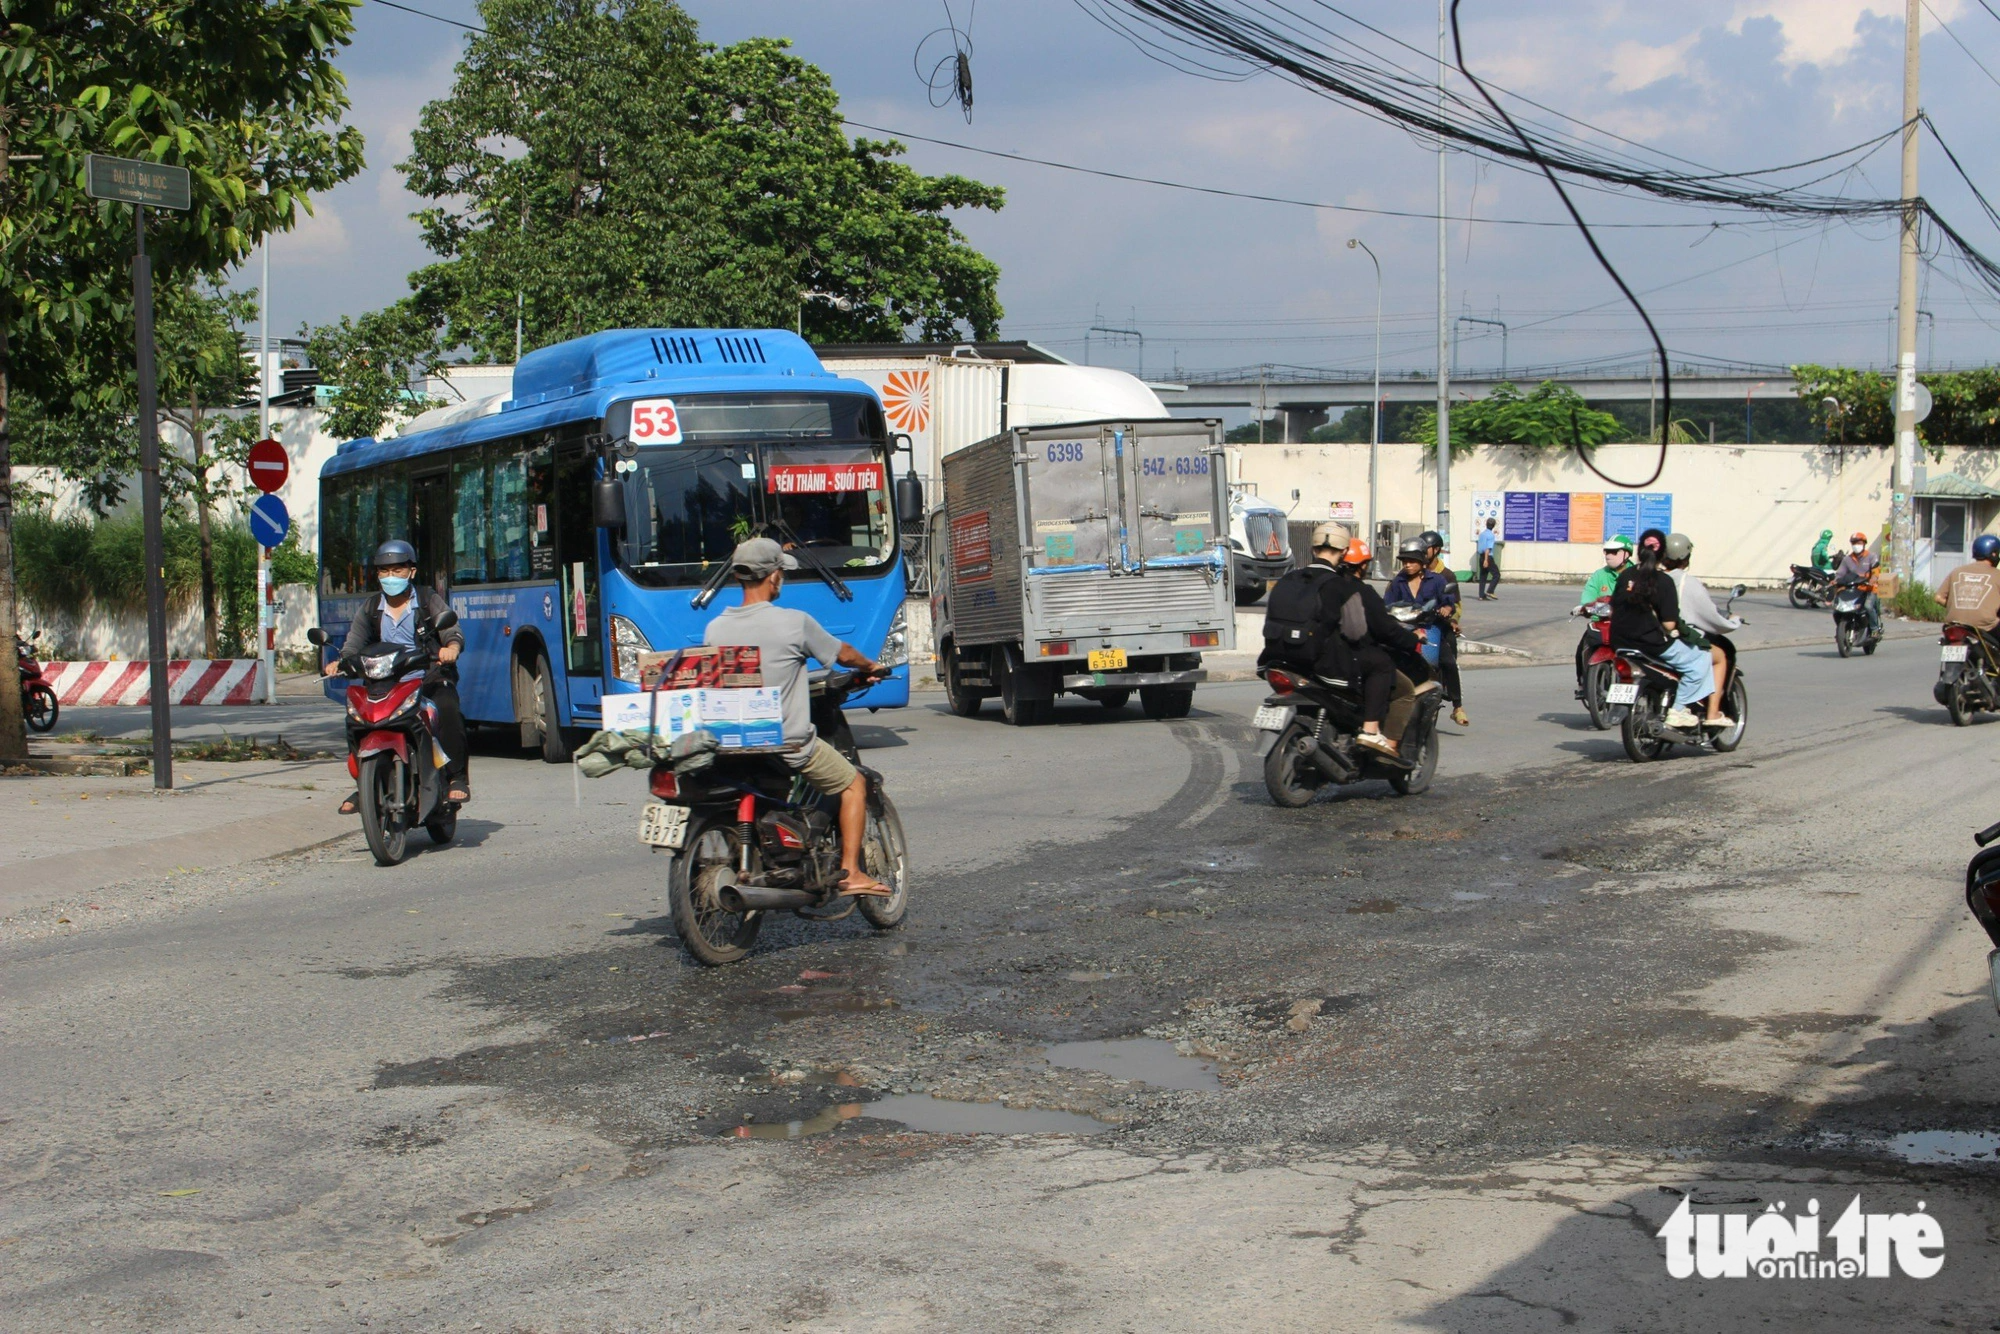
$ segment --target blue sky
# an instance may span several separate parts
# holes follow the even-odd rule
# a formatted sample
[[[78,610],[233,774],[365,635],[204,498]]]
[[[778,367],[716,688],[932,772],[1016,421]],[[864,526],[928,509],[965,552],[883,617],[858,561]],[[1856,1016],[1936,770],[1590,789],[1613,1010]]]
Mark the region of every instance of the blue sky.
[[[1435,204],[1435,156],[1415,138],[1268,75],[1231,83],[1194,78],[1154,62],[1069,0],[952,0],[974,41],[975,116],[932,107],[912,64],[917,42],[944,22],[943,0],[689,0],[707,41],[778,35],[832,75],[851,118],[901,131],[1095,167],[1313,201],[1429,212]],[[908,160],[921,171],[956,171],[1008,187],[1006,209],[959,219],[968,236],[1003,267],[1004,336],[1032,338],[1082,360],[1090,324],[1140,328],[1148,374],[1258,364],[1364,367],[1372,354],[1374,271],[1346,239],[1363,238],[1384,265],[1384,363],[1410,369],[1434,364],[1435,225],[1221,199],[1094,178],[912,142]],[[1811,156],[1882,133],[1900,120],[1901,4],[1855,0],[1683,0],[1673,6],[1609,0],[1465,0],[1466,43],[1474,67],[1507,87],[1629,138],[1729,171]],[[1856,228],[1602,231],[1600,237],[1677,352],[1766,363],[1887,359],[1896,265],[1893,227],[1879,222]],[[406,216],[415,205],[395,171],[422,103],[447,92],[462,33],[424,18],[364,3],[354,44],[341,60],[369,151],[365,173],[319,201],[319,216],[274,244],[273,327],[281,331],[382,305],[407,291],[405,275],[428,258]],[[1512,367],[1642,351],[1644,333],[1572,230],[1466,223],[1450,230],[1450,312],[1507,322]],[[1975,0],[1927,0],[1923,102],[1976,179],[1995,162],[2000,23]],[[1920,356],[1925,362],[1990,363],[2000,351],[2000,303],[1968,296],[1942,273],[1927,270]],[[1448,213],[1553,220],[1559,208],[1540,179],[1452,154]],[[1975,244],[2000,257],[2000,236],[1926,143],[1923,189]],[[1353,0],[1351,12],[1426,51],[1435,44],[1435,13],[1426,5]],[[1660,223],[1735,217],[1592,193],[1581,197],[1592,220]],[[1844,184],[1855,195],[1892,196],[1898,172],[1892,143]],[[1498,364],[1498,331],[1469,325],[1458,358],[1468,370]],[[1094,360],[1135,368],[1138,346],[1091,339]],[[432,13],[474,20],[473,0],[411,0]],[[2000,172],[1980,184],[2000,196]]]

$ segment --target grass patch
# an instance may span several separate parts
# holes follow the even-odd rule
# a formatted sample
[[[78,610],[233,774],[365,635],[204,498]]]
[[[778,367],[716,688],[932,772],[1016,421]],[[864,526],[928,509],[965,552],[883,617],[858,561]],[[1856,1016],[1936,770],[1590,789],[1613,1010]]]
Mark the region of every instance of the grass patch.
[[[1915,621],[1939,622],[1943,620],[1945,613],[1944,605],[1935,597],[1931,589],[1920,581],[1912,580],[1900,588],[1890,603],[1890,609],[1893,613]]]

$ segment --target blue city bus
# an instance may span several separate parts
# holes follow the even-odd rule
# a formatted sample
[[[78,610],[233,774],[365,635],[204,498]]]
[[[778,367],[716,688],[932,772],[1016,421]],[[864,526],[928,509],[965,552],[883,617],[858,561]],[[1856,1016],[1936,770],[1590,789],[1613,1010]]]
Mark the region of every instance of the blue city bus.
[[[892,482],[894,449],[879,399],[869,386],[828,372],[802,338],[782,330],[614,330],[543,348],[520,359],[509,397],[429,415],[435,424],[387,440],[361,439],[342,444],[320,476],[320,623],[338,640],[374,585],[368,563],[379,542],[402,537],[418,551],[418,581],[448,594],[466,637],[458,686],[467,722],[518,729],[522,745],[563,763],[579,734],[599,726],[604,694],[637,690],[641,653],[700,644],[707,622],[741,597],[721,576],[735,543],[754,533],[776,537],[802,561],[787,581],[782,603],[808,612],[832,633],[896,670],[851,700],[864,708],[902,707],[909,701],[904,566]],[[329,699],[343,698],[337,679],[326,686]]]

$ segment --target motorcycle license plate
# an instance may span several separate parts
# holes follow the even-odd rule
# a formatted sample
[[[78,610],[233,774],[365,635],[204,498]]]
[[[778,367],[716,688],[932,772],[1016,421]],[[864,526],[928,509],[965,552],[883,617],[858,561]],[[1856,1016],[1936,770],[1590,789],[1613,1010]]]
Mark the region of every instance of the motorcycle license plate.
[[[1121,649],[1101,649],[1088,652],[1088,669],[1093,672],[1125,669],[1128,663],[1126,650]]]
[[[1606,702],[1615,705],[1630,705],[1636,702],[1638,683],[1628,682],[1612,684],[1606,694]]]
[[[683,847],[690,813],[688,807],[651,802],[644,810],[639,833],[640,841],[652,846],[676,850]]]
[[[1942,645],[1940,661],[1962,663],[1968,660],[1968,645],[1961,644]]]
[[[1290,722],[1295,711],[1289,707],[1265,705],[1259,708],[1253,717],[1253,726],[1259,730],[1275,732],[1283,730]]]

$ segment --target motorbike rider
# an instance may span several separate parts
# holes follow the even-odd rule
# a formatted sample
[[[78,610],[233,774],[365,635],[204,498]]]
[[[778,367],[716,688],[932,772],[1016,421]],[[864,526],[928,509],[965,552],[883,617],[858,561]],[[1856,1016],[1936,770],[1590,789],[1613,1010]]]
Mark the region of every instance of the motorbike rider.
[[[1861,590],[1865,595],[1864,605],[1867,616],[1868,632],[1871,639],[1880,639],[1882,635],[1880,600],[1876,592],[1876,581],[1881,559],[1868,550],[1868,535],[1858,530],[1850,536],[1848,552],[1842,556],[1834,571],[1834,584],[1838,587],[1851,587]]]
[[[1830,528],[1822,531],[1811,553],[1811,564],[1814,569],[1823,572],[1829,572],[1834,568],[1835,560],[1829,553],[1834,534]]]
[[[1438,677],[1447,697],[1453,704],[1453,722],[1460,727],[1468,727],[1471,719],[1464,708],[1457,648],[1462,608],[1462,596],[1456,574],[1442,558],[1445,542],[1441,533],[1428,529],[1420,535],[1428,556],[1428,568],[1446,581],[1447,598],[1440,602],[1440,629]],[[1450,613],[1444,615],[1447,605]]]
[[[1444,577],[1430,568],[1430,556],[1422,538],[1405,539],[1398,547],[1399,573],[1388,582],[1383,597],[1385,607],[1404,605],[1421,607],[1426,603],[1433,604],[1433,617],[1441,620],[1449,587]],[[1441,658],[1444,629],[1434,623],[1419,632],[1425,637],[1435,636]]]
[[[455,684],[459,673],[455,665],[464,645],[464,633],[455,625],[438,632],[434,622],[451,608],[447,599],[431,589],[415,589],[416,553],[410,543],[396,538],[380,544],[372,559],[380,591],[369,595],[350,623],[339,655],[322,670],[326,678],[341,674],[342,662],[354,659],[371,644],[384,643],[432,651],[438,664],[428,675],[423,694],[436,708],[439,745],[446,757],[447,801],[462,803],[470,800],[469,761],[463,715]],[[359,810],[359,790],[345,798],[338,813],[353,814]]]
[[[776,606],[787,571],[798,568],[798,561],[770,538],[754,537],[739,543],[730,557],[730,573],[742,587],[743,601],[712,619],[704,634],[705,646],[745,645],[759,648],[764,683],[780,688],[786,764],[800,773],[819,793],[838,798],[844,896],[893,897],[893,890],[871,877],[860,863],[866,828],[867,781],[834,746],[817,737],[812,722],[806,660],[852,668],[873,679],[888,674],[872,660],[827,631],[808,613]]]
[[[1637,560],[1618,576],[1612,595],[1611,637],[1614,649],[1635,649],[1661,660],[1680,674],[1674,701],[1666,717],[1667,726],[1684,730],[1698,730],[1703,720],[1688,706],[1709,697],[1710,716],[1719,728],[1728,724],[1720,715],[1710,655],[1679,638],[1681,613],[1677,590],[1671,578],[1660,567],[1667,535],[1658,529],[1647,529],[1638,540]]]
[[[1632,549],[1631,538],[1619,533],[1606,540],[1602,549],[1606,564],[1590,575],[1585,584],[1578,605],[1569,612],[1570,616],[1588,615],[1591,605],[1610,597],[1618,577],[1630,560]],[[1576,653],[1576,666],[1578,685],[1581,691],[1586,664],[1601,642],[1594,622],[1581,636]]]
[[[1953,570],[1939,587],[1938,598],[1945,608],[1945,622],[1975,628],[1996,655],[2000,655],[2000,637],[1995,637],[1996,626],[2000,626],[2000,575],[1996,575],[1996,567],[2000,567],[2000,537],[1982,533],[1972,544],[1972,561]]]
[[[1706,726],[1722,718],[1721,706],[1728,684],[1728,658],[1721,646],[1706,640],[1707,636],[1732,634],[1742,627],[1742,620],[1721,612],[1702,581],[1688,570],[1693,548],[1691,540],[1681,533],[1667,535],[1663,548],[1663,563],[1675,585],[1679,599],[1684,636],[1694,643],[1696,633],[1704,638],[1696,647],[1705,646],[1710,654],[1716,687],[1710,697]]]
[[[1351,538],[1344,525],[1330,522],[1317,525],[1310,540],[1312,561],[1304,568],[1288,572],[1272,586],[1266,613],[1266,646],[1258,660],[1259,667],[1282,666],[1317,676],[1354,682],[1360,695],[1362,720],[1357,743],[1393,758],[1418,690],[1388,654],[1391,647],[1422,662],[1415,636],[1388,615],[1380,596],[1363,578],[1370,553],[1366,543]],[[1286,626],[1310,627],[1313,657],[1306,662],[1275,632]],[[1394,737],[1382,732],[1386,722]]]

